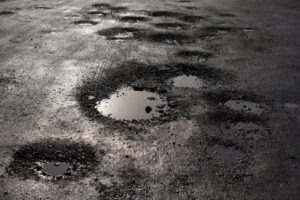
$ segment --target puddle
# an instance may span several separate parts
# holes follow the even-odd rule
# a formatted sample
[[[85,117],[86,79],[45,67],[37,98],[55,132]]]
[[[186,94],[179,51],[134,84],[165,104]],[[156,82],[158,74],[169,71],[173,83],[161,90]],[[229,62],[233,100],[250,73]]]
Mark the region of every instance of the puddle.
[[[207,154],[215,160],[223,164],[227,167],[233,166],[236,163],[242,158],[246,156],[245,155],[243,152],[232,147],[226,147],[222,145],[215,145],[207,149]]]
[[[168,22],[164,23],[157,23],[153,25],[157,27],[159,28],[170,29],[181,29],[186,27],[186,25],[181,23],[173,22]]]
[[[99,35],[104,36],[108,39],[132,39],[140,37],[142,33],[143,32],[139,29],[128,27],[115,27],[113,28],[105,29],[97,32]]]
[[[214,56],[213,54],[209,52],[195,51],[185,50],[181,50],[176,53],[177,56],[190,59],[193,60],[198,60],[198,61],[202,60],[206,60],[213,57]]]
[[[224,105],[225,106],[233,110],[243,112],[254,114],[258,114],[258,115],[262,114],[265,110],[257,103],[241,100],[229,100],[225,102]]]
[[[190,23],[194,23],[205,20],[205,17],[201,16],[186,15],[184,16],[178,18],[178,19],[185,22]]]
[[[171,82],[174,85],[172,86],[178,87],[191,88],[198,89],[204,87],[205,85],[204,81],[200,79],[196,76],[190,75],[180,75],[182,76],[178,76],[172,79]]]
[[[153,11],[155,12],[150,12],[150,15],[154,17],[178,17],[183,15],[183,14],[175,12],[167,11]]]
[[[98,24],[97,23],[97,22],[89,20],[78,20],[80,21],[75,21],[74,24],[79,25],[86,26],[90,26]]]
[[[193,42],[193,39],[190,37],[186,35],[173,33],[153,33],[149,35],[149,37],[150,41],[155,42],[168,44],[173,45],[178,45],[189,44]]]
[[[131,23],[143,21],[147,21],[150,20],[146,17],[140,16],[124,16],[120,18],[120,21],[123,22],[131,22]]]
[[[126,87],[118,90],[114,93],[107,99],[102,100],[97,102],[95,107],[103,116],[110,117],[117,120],[143,120],[150,119],[159,117],[166,112],[168,108],[166,99],[162,97],[156,93],[145,91],[136,91],[130,87]]]
[[[14,12],[10,11],[2,11],[1,10],[0,15],[9,15],[16,14]]]
[[[43,141],[26,145],[22,147],[15,153],[12,161],[6,171],[11,175],[24,176],[22,177],[29,178],[33,176],[49,180],[67,179],[71,179],[80,176],[85,176],[88,172],[93,170],[95,166],[98,162],[95,156],[95,151],[91,146],[80,143],[75,143],[71,141],[63,140],[46,140],[48,141]]]

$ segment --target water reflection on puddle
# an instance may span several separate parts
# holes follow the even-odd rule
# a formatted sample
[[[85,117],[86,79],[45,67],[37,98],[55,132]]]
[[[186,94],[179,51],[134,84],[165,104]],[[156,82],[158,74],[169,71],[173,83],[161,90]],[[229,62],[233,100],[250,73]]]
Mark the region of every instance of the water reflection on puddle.
[[[262,114],[265,110],[257,103],[247,101],[239,100],[230,100],[224,103],[225,106],[233,110],[245,112],[254,114],[258,114],[258,115]]]
[[[171,81],[173,85],[173,86],[177,87],[192,88],[197,89],[201,88],[205,86],[205,84],[202,80],[195,76],[189,75],[180,75],[182,76],[178,76],[172,79]]]
[[[130,87],[126,87],[118,90],[114,93],[107,99],[102,100],[97,102],[96,109],[104,116],[119,120],[135,120],[150,119],[154,118],[159,117],[166,112],[168,108],[166,99],[162,97],[156,93],[145,91],[136,91]]]

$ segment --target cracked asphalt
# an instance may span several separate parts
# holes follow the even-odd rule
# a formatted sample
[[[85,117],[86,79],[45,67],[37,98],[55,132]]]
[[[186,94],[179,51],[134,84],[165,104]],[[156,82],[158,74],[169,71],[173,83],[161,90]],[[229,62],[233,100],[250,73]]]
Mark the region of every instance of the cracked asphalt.
[[[299,68],[300,36],[300,3],[295,0],[177,0],[82,1],[78,0],[51,1],[45,0],[0,0],[0,200],[26,200],[49,199],[53,200],[144,199],[282,199],[300,199],[300,159],[299,155],[300,113],[300,73]],[[116,104],[123,112],[120,118],[117,113],[104,114],[100,109],[112,99],[125,98],[128,89],[129,101],[139,100],[130,104],[114,101],[109,106],[113,109]],[[47,172],[46,167],[58,168],[60,164],[66,166],[65,172],[61,174]],[[129,106],[142,105],[141,111]],[[140,102],[143,95],[148,95],[145,102]]]

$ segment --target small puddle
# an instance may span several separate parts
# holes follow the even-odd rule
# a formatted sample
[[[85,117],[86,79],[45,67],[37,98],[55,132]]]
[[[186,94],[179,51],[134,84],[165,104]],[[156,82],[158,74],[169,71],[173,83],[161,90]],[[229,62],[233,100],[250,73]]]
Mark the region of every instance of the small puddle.
[[[57,177],[58,176],[63,176],[67,174],[71,168],[72,167],[68,164],[70,163],[62,162],[46,162],[48,163],[43,163],[41,167],[41,172],[46,175],[49,176]]]
[[[166,113],[168,108],[166,98],[162,98],[159,94],[151,92],[145,91],[137,91],[130,87],[126,87],[118,90],[114,93],[107,99],[102,100],[97,102],[96,108],[103,116],[110,117],[117,120],[143,120],[155,118],[159,117],[163,114]]]
[[[204,81],[200,79],[196,76],[190,75],[180,75],[182,76],[178,76],[172,79],[171,82],[174,85],[172,86],[178,87],[191,88],[198,89],[204,87],[205,85]]]
[[[229,100],[224,103],[225,106],[233,110],[238,111],[254,114],[258,114],[258,115],[262,114],[265,110],[257,103],[247,101],[239,100]]]

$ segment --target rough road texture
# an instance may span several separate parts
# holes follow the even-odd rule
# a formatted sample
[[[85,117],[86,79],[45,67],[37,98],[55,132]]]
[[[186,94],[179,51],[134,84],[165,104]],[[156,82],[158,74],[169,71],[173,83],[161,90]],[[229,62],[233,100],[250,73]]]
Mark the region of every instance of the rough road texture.
[[[299,179],[300,87],[299,57],[300,39],[300,3],[296,0],[203,0],[180,1],[170,0],[97,1],[67,0],[63,1],[31,0],[0,0],[0,200],[65,199],[234,199],[299,199],[300,189]],[[167,118],[150,121],[121,122],[95,114],[95,98],[105,98],[123,84],[153,91],[166,96],[170,109]],[[43,179],[35,174],[34,167],[37,162],[64,161],[73,166],[71,178]],[[194,75],[203,80],[206,86],[200,89],[174,88],[167,80],[181,74]]]

